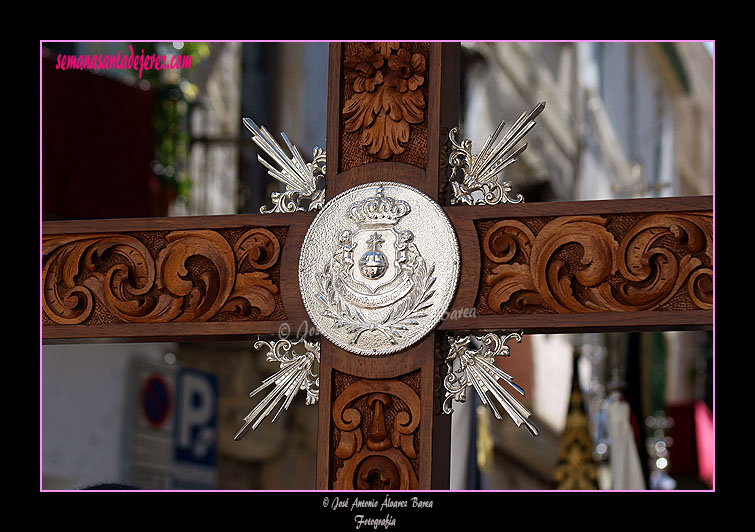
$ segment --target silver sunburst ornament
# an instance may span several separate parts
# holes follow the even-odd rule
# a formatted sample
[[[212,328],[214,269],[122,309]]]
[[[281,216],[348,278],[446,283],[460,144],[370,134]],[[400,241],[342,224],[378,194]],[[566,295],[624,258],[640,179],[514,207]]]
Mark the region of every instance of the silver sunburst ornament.
[[[280,362],[280,370],[263,381],[262,385],[250,393],[250,397],[254,397],[258,393],[268,387],[274,385],[273,389],[244,419],[244,424],[235,436],[234,440],[240,440],[250,429],[255,430],[264,419],[285,399],[272,420],[274,423],[282,412],[288,409],[300,390],[306,391],[306,405],[315,404],[319,398],[319,377],[320,345],[319,341],[310,342],[303,338],[293,343],[287,339],[282,339],[274,342],[260,341],[255,342],[254,347],[258,349],[263,346],[267,347],[267,362]]]
[[[514,377],[495,366],[495,357],[499,356],[510,357],[510,348],[505,344],[512,339],[522,342],[522,332],[513,332],[503,336],[491,333],[480,336],[449,337],[450,349],[445,361],[448,370],[444,383],[446,397],[443,403],[443,412],[450,415],[453,411],[451,401],[466,402],[466,389],[471,386],[476,390],[482,404],[488,407],[497,419],[503,419],[488,394],[500,404],[518,427],[524,424],[533,436],[539,435],[538,429],[527,420],[532,413],[510,394],[498,381],[503,380],[523,396],[525,391],[513,382]],[[474,344],[480,344],[475,350]]]
[[[313,162],[307,163],[302,157],[298,149],[290,141],[285,133],[280,133],[291,155],[286,155],[282,147],[265,128],[257,125],[250,118],[243,118],[244,125],[253,133],[252,141],[268,155],[278,168],[274,166],[258,154],[258,161],[268,169],[268,174],[286,185],[286,189],[284,193],[272,192],[271,197],[274,205],[272,209],[264,206],[259,209],[262,214],[283,212],[287,213],[307,210],[311,211],[322,209],[325,191],[319,188],[319,180],[325,176],[326,152],[319,147],[315,147],[313,151]],[[303,199],[309,203],[306,209],[300,205]]]
[[[471,140],[458,141],[458,128],[454,128],[448,133],[452,149],[448,159],[452,169],[450,179],[453,194],[451,204],[462,204],[473,205],[507,203],[520,203],[524,199],[520,193],[513,197],[508,195],[511,190],[511,181],[497,182],[497,175],[505,168],[516,161],[518,156],[527,149],[526,143],[510,153],[518,143],[537,123],[533,120],[545,109],[545,102],[541,102],[532,111],[523,113],[503,137],[496,143],[506,122],[501,122],[493,133],[487,139],[478,155],[471,154]],[[453,181],[459,169],[463,174],[462,182]]]

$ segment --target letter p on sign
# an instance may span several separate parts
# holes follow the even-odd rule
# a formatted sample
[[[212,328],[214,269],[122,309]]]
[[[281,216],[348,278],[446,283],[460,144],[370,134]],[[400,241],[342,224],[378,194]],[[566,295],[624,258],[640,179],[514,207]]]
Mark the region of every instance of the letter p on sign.
[[[176,423],[175,458],[179,461],[210,465],[215,465],[216,461],[217,401],[217,386],[215,376],[188,369],[181,369],[178,374]]]

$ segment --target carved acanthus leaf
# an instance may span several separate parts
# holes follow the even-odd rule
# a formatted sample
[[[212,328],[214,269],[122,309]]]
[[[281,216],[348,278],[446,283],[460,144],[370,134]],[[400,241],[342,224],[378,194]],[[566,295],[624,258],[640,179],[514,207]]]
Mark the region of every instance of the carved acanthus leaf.
[[[622,226],[615,218],[604,216],[564,216],[548,221],[536,234],[520,221],[502,220],[489,228],[483,236],[482,247],[486,263],[484,282],[487,305],[493,312],[501,312],[506,308],[520,309],[527,305],[559,313],[620,312],[661,309],[675,298],[683,298],[689,307],[703,309],[712,309],[712,216],[707,213],[669,213],[644,216],[620,234],[608,226]]]
[[[248,317],[252,307],[256,308],[261,316],[270,316],[276,309],[278,288],[270,277],[269,269],[279,261],[280,245],[277,237],[267,229],[257,228],[248,231],[237,240],[235,250],[219,232],[208,230],[181,230],[148,237],[143,241],[135,235],[111,233],[43,237],[43,311],[46,320],[59,325],[87,324],[96,316],[98,322],[158,323],[173,322],[201,322],[210,320],[222,312],[229,312]],[[153,247],[156,241],[163,242],[159,247]]]
[[[354,93],[344,102],[342,112],[345,132],[361,132],[360,143],[370,154],[382,160],[404,152],[409,141],[411,133],[410,125],[424,122],[426,102],[421,88],[425,80],[426,59],[422,54],[410,52],[396,43],[375,43],[374,48],[378,54],[368,48],[359,53],[346,58],[344,62],[344,77]]]

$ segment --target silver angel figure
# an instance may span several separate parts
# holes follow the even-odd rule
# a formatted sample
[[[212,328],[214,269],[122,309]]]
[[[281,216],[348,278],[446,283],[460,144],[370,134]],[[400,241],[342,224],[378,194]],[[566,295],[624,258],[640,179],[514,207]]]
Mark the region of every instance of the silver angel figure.
[[[294,343],[285,338],[274,342],[260,341],[255,342],[254,347],[258,349],[262,346],[267,346],[267,362],[280,362],[280,370],[263,381],[262,385],[250,393],[250,398],[269,386],[274,385],[274,389],[244,418],[244,424],[235,437],[235,441],[241,439],[249,429],[255,430],[280,402],[285,399],[272,420],[274,423],[282,412],[289,407],[300,390],[306,390],[306,405],[317,403],[319,396],[319,378],[320,346],[319,341],[309,342],[305,339],[301,339]],[[304,352],[295,352],[298,346],[303,346]]]
[[[545,109],[545,102],[541,102],[531,112],[522,114],[500,141],[496,142],[502,131],[506,121],[501,122],[493,133],[487,139],[478,155],[473,155],[471,151],[471,141],[467,139],[460,143],[457,138],[459,128],[453,128],[449,133],[449,140],[453,148],[448,158],[452,169],[450,178],[453,194],[451,201],[452,205],[461,203],[470,205],[506,203],[518,203],[523,201],[522,195],[518,194],[513,198],[508,195],[511,190],[511,181],[499,183],[496,176],[505,168],[516,161],[518,156],[528,148],[526,143],[516,149],[513,153],[509,153],[517,144],[536,124],[533,120]],[[462,182],[453,181],[459,168],[463,174]],[[481,193],[481,197],[474,198],[473,192]]]
[[[510,350],[506,343],[513,338],[521,342],[522,332],[515,332],[502,336],[492,333],[481,336],[448,337],[451,347],[446,359],[447,373],[444,382],[446,397],[443,403],[443,412],[449,414],[453,412],[451,401],[466,402],[466,387],[474,387],[482,403],[490,409],[497,419],[503,419],[488,396],[488,393],[501,405],[518,427],[524,424],[533,436],[538,436],[539,430],[526,419],[532,414],[497,381],[503,380],[524,396],[524,390],[513,382],[513,377],[496,366],[495,356],[510,356]],[[468,346],[474,340],[481,345],[476,350]]]
[[[253,134],[252,140],[269,156],[278,168],[276,168],[259,154],[258,161],[268,169],[268,174],[286,185],[286,189],[284,193],[273,192],[271,195],[274,205],[272,209],[264,206],[259,209],[261,213],[305,211],[300,203],[303,199],[310,201],[307,210],[317,210],[323,207],[324,199],[324,189],[319,189],[319,181],[325,174],[326,152],[318,147],[313,150],[313,163],[305,162],[295,145],[291,143],[285,133],[281,133],[291,155],[290,157],[284,153],[282,148],[265,128],[258,126],[250,118],[244,118],[243,122]]]

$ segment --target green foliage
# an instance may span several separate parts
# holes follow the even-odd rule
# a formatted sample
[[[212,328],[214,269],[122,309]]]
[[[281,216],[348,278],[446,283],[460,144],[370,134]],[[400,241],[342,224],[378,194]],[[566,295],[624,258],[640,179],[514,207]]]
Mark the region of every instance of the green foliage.
[[[173,188],[178,196],[188,197],[192,183],[187,171],[190,142],[190,135],[188,118],[194,105],[196,105],[197,89],[187,78],[189,70],[177,69],[160,70],[150,69],[142,71],[142,80],[148,81],[156,97],[153,119],[154,164],[153,170],[161,182]],[[168,56],[178,54],[191,56],[191,69],[195,67],[210,54],[210,48],[206,43],[186,42],[178,49],[171,43],[141,43],[131,43],[135,51],[144,49],[144,55],[154,54]]]

